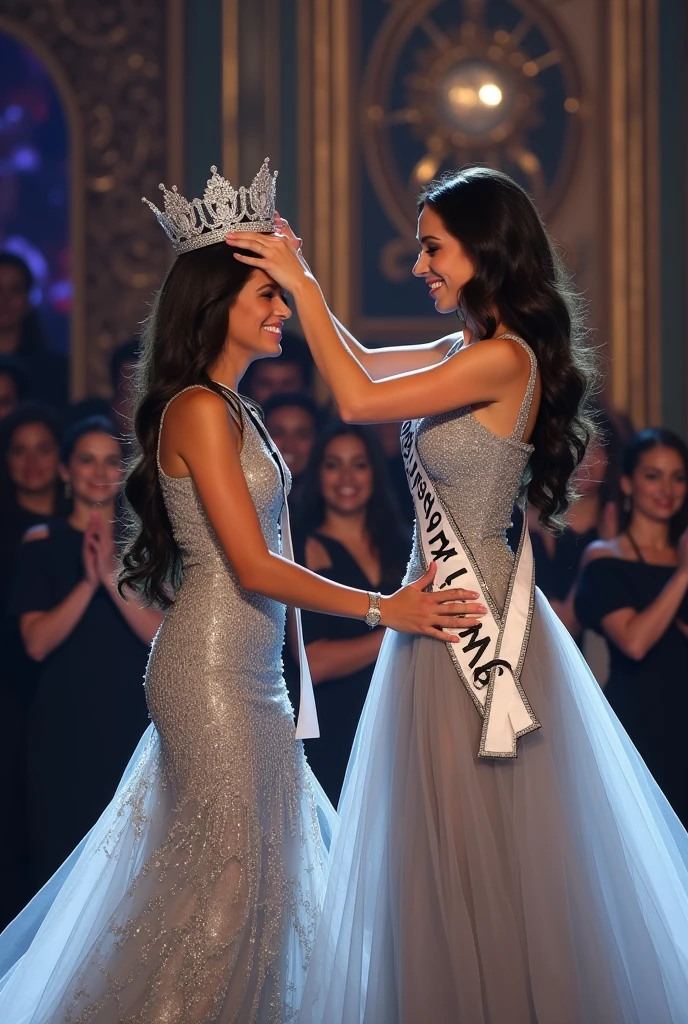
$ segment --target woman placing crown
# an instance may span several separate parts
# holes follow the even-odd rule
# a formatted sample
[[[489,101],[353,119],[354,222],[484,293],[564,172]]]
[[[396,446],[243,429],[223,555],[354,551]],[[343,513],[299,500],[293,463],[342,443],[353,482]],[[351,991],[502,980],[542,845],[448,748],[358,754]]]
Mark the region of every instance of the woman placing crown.
[[[514,555],[504,540],[514,499],[527,496],[545,526],[554,527],[570,501],[569,480],[584,453],[590,429],[582,408],[589,376],[575,317],[551,245],[528,195],[506,176],[486,168],[468,168],[430,185],[419,202],[417,276],[426,281],[438,312],[464,312],[464,336],[410,349],[366,350],[331,317],[315,279],[297,257],[285,223],[281,237],[245,236],[235,260],[261,267],[293,295],[306,338],[344,419],[364,422],[403,420],[402,449],[416,512],[415,540],[407,579],[419,578],[428,564],[436,564],[435,589],[459,582],[480,594],[488,614],[444,644],[388,633],[384,639],[360,723],[339,807],[340,820],[331,851],[328,887],[299,1018],[302,1024],[677,1024],[688,1019],[688,837],[609,707],[573,642],[533,584],[533,564],[527,531]],[[677,614],[686,583],[666,595]]]
[[[159,293],[145,331],[136,430],[139,452],[129,472],[126,494],[135,515],[132,539],[124,555],[121,585],[168,609],[152,649],[144,686],[152,720],[110,805],[73,855],[0,938],[0,1021],[27,1024],[67,1022],[198,1024],[282,1024],[296,1014],[324,888],[327,846],[335,815],[306,764],[299,736],[317,735],[312,688],[303,660],[301,709],[296,733],[280,664],[287,605],[363,619],[441,639],[443,628],[478,623],[479,610],[465,591],[424,594],[433,572],[388,598],[331,583],[292,562],[286,500],[290,477],[255,408],[236,394],[238,381],[251,360],[279,355],[282,322],[290,316],[281,288],[263,269],[240,263],[223,239],[227,231],[251,229],[257,241],[273,231],[274,181],[265,164],[250,188],[236,191],[214,170],[203,199],[189,203],[175,192],[165,192],[165,211],[155,211],[178,256]]]

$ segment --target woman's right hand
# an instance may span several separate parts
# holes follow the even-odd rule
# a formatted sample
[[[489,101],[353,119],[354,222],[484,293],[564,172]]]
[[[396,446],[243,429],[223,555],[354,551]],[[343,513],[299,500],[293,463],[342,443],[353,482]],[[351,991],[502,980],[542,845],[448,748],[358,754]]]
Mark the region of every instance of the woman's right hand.
[[[391,596],[382,598],[380,606],[381,624],[400,632],[415,633],[429,636],[446,643],[460,642],[456,632],[478,625],[488,609],[478,602],[479,595],[475,592],[458,589],[448,590],[444,592],[425,592],[425,588],[431,584],[436,574],[436,563],[432,563],[424,575],[415,582],[404,587]]]
[[[97,537],[98,525],[94,515],[89,522],[88,526],[84,534],[82,545],[82,557],[84,572],[84,577],[87,583],[95,589],[99,586],[100,581],[99,568],[99,549]]]

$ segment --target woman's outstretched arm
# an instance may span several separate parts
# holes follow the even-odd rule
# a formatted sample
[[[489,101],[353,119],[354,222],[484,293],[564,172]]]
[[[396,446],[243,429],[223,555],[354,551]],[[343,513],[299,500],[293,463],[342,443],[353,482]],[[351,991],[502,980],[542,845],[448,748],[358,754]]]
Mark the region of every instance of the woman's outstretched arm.
[[[529,374],[529,361],[522,348],[512,341],[493,339],[488,345],[470,346],[443,363],[380,380],[373,380],[339,336],[317,282],[303,267],[286,237],[258,235],[248,232],[239,236],[227,235],[229,243],[261,254],[254,258],[236,252],[235,259],[261,268],[293,294],[302,326],[317,366],[333,396],[340,414],[347,422],[382,422],[423,417],[470,405],[495,402],[503,398],[514,382]]]
[[[462,332],[455,332],[436,341],[422,344],[391,346],[369,348],[362,345],[334,315],[328,306],[328,312],[337,333],[342,341],[365,370],[373,381],[434,365],[442,361],[450,349],[462,336]],[[289,241],[301,264],[307,272],[311,273],[301,249],[301,239],[297,237],[285,219],[276,214],[276,222],[278,229]]]
[[[206,513],[220,543],[242,586],[289,605],[330,614],[364,619],[370,602],[365,592],[331,582],[269,550],[245,479],[239,456],[239,432],[223,401],[217,395],[202,389],[194,389],[179,396],[167,414],[163,430],[173,430],[173,446],[188,468]],[[451,636],[442,632],[443,626],[456,630],[478,622],[483,612],[478,604],[457,604],[474,597],[463,590],[448,591],[443,604],[442,595],[423,592],[434,576],[434,567],[417,583],[381,600],[382,624],[400,631],[425,634],[447,642]],[[467,613],[467,618],[458,618],[459,613]]]

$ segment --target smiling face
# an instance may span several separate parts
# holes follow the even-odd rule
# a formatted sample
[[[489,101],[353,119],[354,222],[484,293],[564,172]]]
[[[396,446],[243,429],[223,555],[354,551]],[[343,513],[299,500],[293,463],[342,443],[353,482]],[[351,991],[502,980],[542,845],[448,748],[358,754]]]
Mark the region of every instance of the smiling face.
[[[440,217],[427,203],[419,214],[417,236],[422,249],[413,269],[413,274],[425,280],[437,311],[443,313],[455,312],[458,307],[462,290],[467,282],[473,277],[474,267],[459,240],[449,233]]]
[[[320,470],[320,483],[321,493],[326,506],[340,515],[350,515],[359,513],[365,509],[373,494],[374,484],[373,470],[364,441],[358,436],[345,434],[333,438],[326,446]]]
[[[67,464],[60,467],[60,472],[65,483],[70,483],[75,501],[91,506],[110,504],[114,501],[122,481],[123,473],[122,452],[116,440],[107,433],[98,431],[87,433],[78,438]]]
[[[262,270],[255,269],[237,296],[229,312],[227,341],[229,345],[242,350],[242,354],[247,363],[255,359],[280,355],[281,348],[282,323],[291,316],[284,293],[278,284]]]
[[[266,427],[294,478],[300,476],[306,468],[317,436],[317,426],[309,412],[303,407],[286,405],[273,410],[266,418]]]
[[[54,488],[58,473],[59,451],[57,440],[45,424],[37,422],[24,424],[14,429],[7,453],[7,464],[8,474],[18,493],[35,494],[47,493]]]
[[[642,453],[631,477],[621,477],[621,486],[624,493],[632,498],[634,512],[639,513],[652,520],[668,523],[683,507],[688,489],[684,464],[679,452],[670,447],[659,445]]]

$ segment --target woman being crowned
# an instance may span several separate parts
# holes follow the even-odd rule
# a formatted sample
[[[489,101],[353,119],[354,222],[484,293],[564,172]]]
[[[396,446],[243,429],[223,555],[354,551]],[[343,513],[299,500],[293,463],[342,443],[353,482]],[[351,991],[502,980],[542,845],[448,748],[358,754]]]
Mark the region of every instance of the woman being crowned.
[[[138,451],[124,488],[133,513],[132,537],[124,555],[120,588],[168,610],[153,645],[144,682],[151,721],[109,806],[68,860],[0,937],[0,1019],[8,1024],[54,1024],[62,1022],[201,1024],[205,1022],[282,1024],[296,1015],[324,889],[326,854],[335,814],[304,760],[301,738],[318,735],[312,689],[304,656],[299,720],[296,731],[280,664],[287,606],[380,622],[392,628],[444,639],[443,629],[478,623],[478,610],[462,589],[425,594],[434,570],[388,598],[332,583],[293,563],[286,501],[291,479],[255,408],[237,395],[237,383],[252,360],[279,355],[282,322],[290,316],[281,288],[264,270],[241,263],[224,240],[228,230],[273,233],[275,180],[265,163],[250,188],[234,189],[214,169],[203,199],[190,201],[166,191],[164,213],[152,207],[178,255],[161,288],[144,331],[139,400],[135,420]]]

